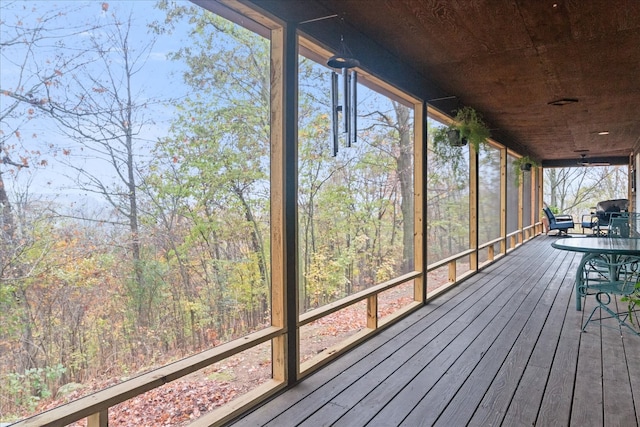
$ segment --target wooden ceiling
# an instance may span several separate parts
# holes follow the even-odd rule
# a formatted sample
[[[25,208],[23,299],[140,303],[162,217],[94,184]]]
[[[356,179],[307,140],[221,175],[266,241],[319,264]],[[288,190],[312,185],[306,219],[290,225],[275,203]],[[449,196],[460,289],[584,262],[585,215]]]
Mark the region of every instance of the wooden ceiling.
[[[482,113],[495,139],[511,148],[540,160],[547,166],[560,165],[574,166],[582,153],[594,161],[613,157],[615,163],[626,162],[634,147],[640,143],[640,1],[635,0],[259,0],[252,0],[256,5],[284,20],[298,24],[298,28],[333,50],[338,50],[340,35],[364,67],[447,113],[462,105],[472,106]],[[562,99],[578,100],[559,106],[549,104]],[[333,15],[337,17],[305,22]]]

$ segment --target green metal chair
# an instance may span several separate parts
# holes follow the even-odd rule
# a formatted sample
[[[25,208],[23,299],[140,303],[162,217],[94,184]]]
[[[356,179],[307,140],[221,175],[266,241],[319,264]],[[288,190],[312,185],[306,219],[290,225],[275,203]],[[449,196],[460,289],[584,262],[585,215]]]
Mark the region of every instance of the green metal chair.
[[[615,216],[611,217],[609,225],[609,236],[613,237],[636,238],[640,238],[640,214],[633,212],[626,212]]]
[[[578,291],[585,296],[594,295],[596,304],[582,327],[582,332],[586,332],[586,329],[590,322],[600,321],[602,327],[614,327],[602,321],[608,319],[615,319],[617,324],[614,328],[629,330],[632,334],[640,336],[640,330],[638,326],[638,319],[633,320],[635,304],[631,302],[627,303],[623,310],[618,305],[621,299],[615,297],[630,297],[636,295],[640,292],[638,285],[640,281],[640,256],[623,256],[612,259],[604,255],[591,258],[588,267],[591,271],[591,276],[586,275]],[[599,318],[594,318],[594,314],[599,310],[600,314]],[[619,305],[625,305],[624,301]]]
[[[622,237],[626,238],[630,237],[630,225],[628,217],[611,217],[609,225],[609,237]]]
[[[616,216],[621,213],[625,213],[629,211],[629,199],[613,199],[609,200],[601,201],[596,204],[596,209],[595,213],[598,218],[599,226],[602,228],[608,226],[611,218]]]

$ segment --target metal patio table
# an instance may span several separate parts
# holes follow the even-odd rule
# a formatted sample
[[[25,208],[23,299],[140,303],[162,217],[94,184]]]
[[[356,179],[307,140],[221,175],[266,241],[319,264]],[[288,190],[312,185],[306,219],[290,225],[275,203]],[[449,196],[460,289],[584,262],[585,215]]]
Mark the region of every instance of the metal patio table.
[[[614,267],[617,263],[619,258],[623,256],[636,256],[640,257],[640,238],[584,237],[572,237],[560,239],[552,243],[552,247],[558,249],[583,253],[583,257],[576,273],[576,310],[581,311],[581,300],[584,295],[581,290],[583,287],[583,281],[585,277],[585,267],[591,260],[604,258],[609,266],[609,280],[617,280],[617,272]]]

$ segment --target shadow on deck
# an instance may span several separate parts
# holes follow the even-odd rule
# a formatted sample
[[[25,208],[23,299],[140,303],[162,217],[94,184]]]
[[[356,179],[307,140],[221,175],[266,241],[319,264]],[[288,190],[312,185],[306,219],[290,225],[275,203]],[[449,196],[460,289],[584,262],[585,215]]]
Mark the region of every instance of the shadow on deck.
[[[540,236],[495,263],[332,363],[237,421],[235,426],[315,426],[421,426],[599,426],[603,425],[634,426],[639,424],[640,416],[636,402],[640,402],[640,337],[591,324],[587,333],[579,332],[585,314],[594,304],[589,298],[584,312],[576,311],[573,297],[575,273],[581,254],[552,249],[555,236]]]

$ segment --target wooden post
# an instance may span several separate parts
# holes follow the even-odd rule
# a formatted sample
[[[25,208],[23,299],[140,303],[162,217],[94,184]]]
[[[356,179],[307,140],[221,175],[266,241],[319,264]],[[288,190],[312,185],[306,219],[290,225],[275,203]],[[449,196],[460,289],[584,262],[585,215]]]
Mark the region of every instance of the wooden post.
[[[108,427],[108,410],[104,410],[100,412],[87,417],[87,427]]]
[[[506,207],[507,203],[507,151],[506,147],[500,150],[500,226],[500,235],[502,239],[500,245],[500,250],[501,254],[506,254],[507,250],[507,243],[506,239],[507,231]]]
[[[299,299],[297,258],[298,254],[297,225],[298,193],[298,172],[297,168],[298,160],[298,56],[297,29],[295,25],[289,24],[286,28],[284,51],[285,62],[283,67],[284,73],[283,90],[284,108],[282,109],[284,126],[284,174],[284,221],[285,227],[284,231],[285,247],[283,252],[285,256],[285,281],[283,285],[286,295],[287,359],[287,382],[291,384],[298,381],[299,373],[299,333],[298,322],[299,310],[298,303]]]
[[[414,103],[414,261],[415,269],[423,272],[422,276],[414,280],[414,300],[422,303],[426,302],[427,294],[427,266],[426,255],[427,251],[426,236],[426,223],[425,218],[427,217],[426,188],[426,181],[425,177],[427,173],[426,169],[427,163],[426,155],[427,137],[426,125],[427,111],[427,105],[425,101],[420,103]]]
[[[473,144],[469,144],[470,165],[469,194],[469,235],[470,249],[474,249],[474,252],[470,256],[470,271],[478,271],[478,260],[479,256],[478,252],[479,242],[478,218],[479,206],[479,197],[478,193],[479,189],[479,154],[474,147]]]
[[[456,264],[456,260],[455,259],[451,261],[450,261],[448,265],[448,279],[450,283],[455,283],[457,278]]]
[[[515,245],[521,244],[523,241],[523,226],[524,220],[523,222],[524,208],[524,180],[523,175],[524,175],[522,171],[515,171],[520,173],[521,177],[518,188],[518,196],[517,225],[518,231]]]
[[[283,158],[284,134],[284,118],[282,113],[284,106],[283,67],[285,42],[284,38],[285,32],[283,28],[271,31],[271,55],[272,59],[271,86],[271,167],[272,172],[271,181],[271,238],[272,242],[271,255],[272,264],[271,279],[271,326],[286,328],[286,309],[285,302],[286,298],[285,247],[284,199],[285,195],[284,176],[285,167]],[[287,381],[287,334],[272,340],[273,378],[279,381]]]
[[[538,181],[538,189],[537,193],[538,201],[538,205],[536,214],[536,218],[540,218],[540,219],[543,224],[543,229],[541,232],[548,232],[548,223],[545,229],[544,222],[547,216],[541,213],[544,203],[544,170],[541,166],[537,168],[539,174]]]
[[[297,381],[299,370],[298,321],[297,254],[297,238],[296,233],[297,203],[297,97],[298,87],[297,76],[298,60],[296,24],[290,24],[285,27],[272,30],[271,44],[272,48],[271,115],[271,195],[272,287],[271,291],[272,309],[272,326],[287,328],[287,333],[272,340],[273,364],[273,379],[290,383]]]
[[[367,298],[367,328],[374,330],[378,328],[378,293]]]

